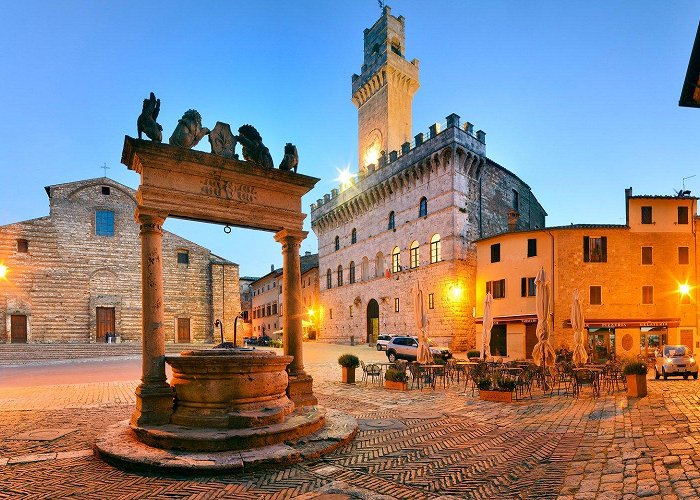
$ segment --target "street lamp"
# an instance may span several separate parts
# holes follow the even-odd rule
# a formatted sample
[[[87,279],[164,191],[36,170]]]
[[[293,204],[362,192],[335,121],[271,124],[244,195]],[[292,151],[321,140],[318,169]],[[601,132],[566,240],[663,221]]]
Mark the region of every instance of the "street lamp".
[[[2,263],[0,263],[0,280],[4,280],[7,279],[8,269],[8,267]]]
[[[684,284],[679,284],[679,293],[683,296],[688,295],[690,290],[690,288],[688,284],[686,283],[682,283]]]

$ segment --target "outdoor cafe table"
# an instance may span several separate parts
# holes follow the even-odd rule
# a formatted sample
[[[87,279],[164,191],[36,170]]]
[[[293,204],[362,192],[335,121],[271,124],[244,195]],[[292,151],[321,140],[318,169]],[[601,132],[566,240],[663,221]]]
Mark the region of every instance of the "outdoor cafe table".
[[[465,377],[469,377],[468,368],[469,368],[473,366],[477,366],[478,364],[477,362],[467,361],[456,361],[455,364],[457,376],[457,382],[459,383],[460,372],[463,371],[465,372]]]
[[[425,364],[419,366],[425,371],[425,375],[429,378],[429,383],[432,389],[435,390],[435,382],[436,376],[435,378],[436,372],[440,369],[445,369],[445,365],[441,364]]]

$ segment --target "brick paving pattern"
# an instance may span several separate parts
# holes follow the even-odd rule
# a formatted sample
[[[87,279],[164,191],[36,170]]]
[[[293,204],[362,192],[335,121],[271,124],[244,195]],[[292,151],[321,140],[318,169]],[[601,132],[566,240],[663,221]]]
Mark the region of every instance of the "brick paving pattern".
[[[263,469],[242,474],[201,477],[181,477],[129,472],[116,469],[93,457],[89,448],[107,423],[126,418],[132,411],[136,381],[22,388],[0,389],[0,498],[51,498],[71,496],[83,498],[171,498],[302,499],[343,498],[534,498],[584,499],[589,498],[698,498],[700,492],[700,410],[697,381],[649,381],[649,397],[638,400],[628,399],[622,392],[593,399],[589,392],[578,398],[535,395],[533,399],[511,404],[485,402],[462,392],[462,386],[401,392],[389,391],[374,384],[344,385],[338,382],[341,373],[332,355],[327,360],[306,364],[314,378],[320,403],[353,414],[364,426],[352,443],[319,460],[286,467]],[[53,441],[13,440],[13,436],[34,429],[73,428],[79,429]]]

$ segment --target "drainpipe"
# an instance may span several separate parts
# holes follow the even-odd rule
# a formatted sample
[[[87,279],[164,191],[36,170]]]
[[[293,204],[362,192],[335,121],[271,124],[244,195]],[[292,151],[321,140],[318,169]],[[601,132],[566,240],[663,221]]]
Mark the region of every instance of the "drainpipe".
[[[555,247],[553,234],[548,230],[547,232],[551,239],[551,277],[550,281],[551,285],[551,301],[550,308],[551,306],[552,328],[552,333],[554,333],[555,304],[555,300],[554,271],[555,260],[554,253]]]

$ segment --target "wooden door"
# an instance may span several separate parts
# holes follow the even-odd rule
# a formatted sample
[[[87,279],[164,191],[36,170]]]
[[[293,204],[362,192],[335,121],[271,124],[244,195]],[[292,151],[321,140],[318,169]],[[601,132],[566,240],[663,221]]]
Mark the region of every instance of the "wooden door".
[[[97,326],[96,331],[96,342],[106,342],[106,334],[111,334],[115,333],[115,309],[112,307],[96,307],[96,322]]]
[[[693,329],[680,329],[680,344],[687,346],[691,351],[694,351],[693,333]]]
[[[177,343],[190,343],[190,318],[177,318]]]
[[[526,355],[526,359],[532,359],[532,353],[537,341],[536,329],[537,327],[536,323],[527,323],[525,326],[525,338],[526,350],[525,348]]]
[[[27,315],[11,315],[11,343],[27,343]]]

